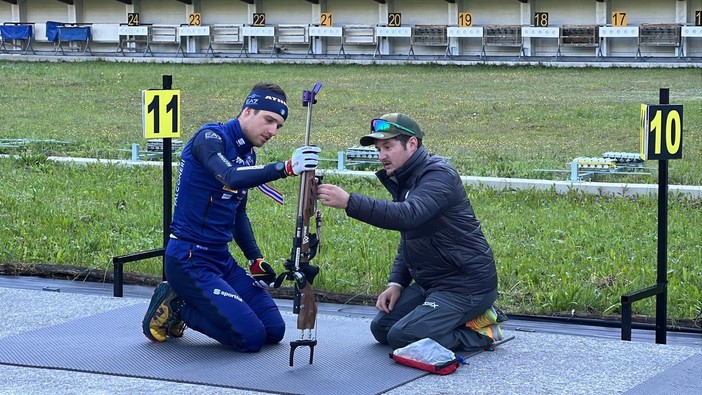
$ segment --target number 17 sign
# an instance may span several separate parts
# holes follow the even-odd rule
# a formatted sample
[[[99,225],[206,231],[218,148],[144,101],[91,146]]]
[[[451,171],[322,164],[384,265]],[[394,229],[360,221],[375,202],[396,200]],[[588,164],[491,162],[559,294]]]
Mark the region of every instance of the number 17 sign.
[[[180,137],[180,90],[142,90],[142,116],[144,132],[144,138],[175,138]]]
[[[683,133],[683,105],[653,105],[641,104],[641,120],[640,139],[641,157],[645,160],[657,160],[682,159]]]

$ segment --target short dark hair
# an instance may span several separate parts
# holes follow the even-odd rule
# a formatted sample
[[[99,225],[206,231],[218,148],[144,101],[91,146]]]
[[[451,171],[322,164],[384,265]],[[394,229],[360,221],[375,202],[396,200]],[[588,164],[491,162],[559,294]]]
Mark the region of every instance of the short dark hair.
[[[403,148],[407,148],[407,143],[412,136],[407,135],[403,134],[399,134],[393,138],[396,139],[402,144]],[[419,147],[423,146],[422,145],[422,139],[417,138],[418,146]]]
[[[287,97],[285,92],[282,87],[281,88],[278,84],[266,82],[259,82],[253,86],[252,91],[255,90],[267,90],[272,91],[278,94],[283,96],[284,100],[287,101]]]

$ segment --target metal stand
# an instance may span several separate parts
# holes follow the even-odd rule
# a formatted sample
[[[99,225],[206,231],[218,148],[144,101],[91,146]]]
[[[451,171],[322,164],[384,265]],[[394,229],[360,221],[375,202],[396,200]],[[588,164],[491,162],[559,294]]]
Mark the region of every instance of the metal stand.
[[[170,225],[172,218],[172,149],[171,138],[164,138],[163,141],[163,238],[163,246],[162,248],[113,257],[114,273],[114,288],[113,293],[114,297],[123,297],[123,263],[136,261],[161,256],[162,258],[162,279],[165,280],[165,249],[169,240],[170,230]],[[172,88],[172,75],[163,75],[163,89],[168,90]]]
[[[659,160],[658,216],[657,265],[657,284],[644,289],[621,297],[622,311],[622,317],[621,340],[631,341],[632,318],[631,303],[656,295],[656,344],[666,344],[667,320],[667,218],[668,192],[668,160]],[[669,104],[669,89],[661,88],[659,95],[659,104]]]

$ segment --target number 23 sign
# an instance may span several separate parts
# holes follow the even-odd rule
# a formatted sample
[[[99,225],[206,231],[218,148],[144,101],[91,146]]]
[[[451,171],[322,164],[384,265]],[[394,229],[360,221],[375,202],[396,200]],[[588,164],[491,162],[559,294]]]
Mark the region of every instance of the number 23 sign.
[[[683,105],[653,105],[641,104],[641,128],[640,132],[641,156],[644,160],[657,160],[682,159],[683,133]]]

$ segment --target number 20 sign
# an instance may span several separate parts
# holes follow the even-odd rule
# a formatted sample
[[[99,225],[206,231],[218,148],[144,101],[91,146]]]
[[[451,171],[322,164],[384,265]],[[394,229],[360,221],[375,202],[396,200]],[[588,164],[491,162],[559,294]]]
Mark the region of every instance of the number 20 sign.
[[[142,90],[142,113],[144,133],[144,138],[167,138],[180,137],[180,90]]]
[[[657,160],[682,159],[683,133],[683,105],[653,105],[641,104],[641,132],[640,137],[641,157],[645,160]]]

